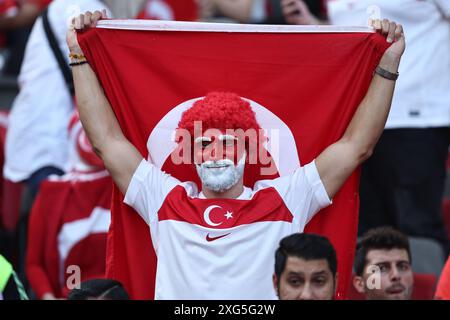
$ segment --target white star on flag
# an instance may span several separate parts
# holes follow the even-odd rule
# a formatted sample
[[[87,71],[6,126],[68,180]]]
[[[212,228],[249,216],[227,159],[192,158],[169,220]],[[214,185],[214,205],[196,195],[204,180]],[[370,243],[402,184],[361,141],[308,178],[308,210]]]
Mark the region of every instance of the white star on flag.
[[[226,212],[225,216],[227,219],[227,220],[234,217],[231,215],[234,213],[227,211],[227,214]]]

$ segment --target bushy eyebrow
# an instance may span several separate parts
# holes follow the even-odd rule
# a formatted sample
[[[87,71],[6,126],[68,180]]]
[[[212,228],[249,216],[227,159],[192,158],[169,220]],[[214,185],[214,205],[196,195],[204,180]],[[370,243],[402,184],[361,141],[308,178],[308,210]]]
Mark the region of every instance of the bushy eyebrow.
[[[327,274],[328,273],[324,270],[323,270],[312,273],[312,276],[326,276]],[[288,276],[304,276],[304,273],[302,272],[289,271]]]
[[[406,263],[410,264],[411,263],[407,260],[399,260],[391,261],[381,260],[383,261],[375,262],[370,263],[373,265],[387,265],[385,264],[390,265],[392,263],[398,264],[399,263]]]
[[[226,134],[224,135],[219,135],[218,139],[222,141],[227,140],[235,140],[239,139],[237,137],[233,135]]]
[[[303,277],[304,276],[303,272],[299,272],[289,271],[288,274],[288,276],[299,276]]]

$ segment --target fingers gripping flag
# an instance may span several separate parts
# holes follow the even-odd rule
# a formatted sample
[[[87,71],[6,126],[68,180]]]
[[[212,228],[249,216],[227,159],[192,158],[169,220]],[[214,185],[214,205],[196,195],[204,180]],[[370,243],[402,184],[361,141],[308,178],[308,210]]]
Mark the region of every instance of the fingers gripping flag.
[[[182,181],[198,179],[192,166],[173,164],[170,155],[176,146],[172,135],[182,112],[196,98],[202,97],[211,91],[226,91],[235,92],[250,102],[260,124],[265,129],[277,132],[274,136],[269,135],[267,149],[275,161],[277,172],[268,178],[290,173],[297,167],[313,160],[327,147],[341,137],[368,88],[373,72],[387,45],[384,39],[367,28],[355,28],[284,26],[263,26],[174,22],[105,20],[100,22],[97,28],[79,35],[80,44],[103,87],[126,137],[134,144],[144,157],[152,160],[155,164]],[[157,256],[152,247],[148,227],[132,209],[122,203],[123,196],[116,187],[113,194],[112,221],[108,241],[107,266],[108,276],[120,280],[134,298],[153,299]],[[333,205],[319,212],[306,228],[306,232],[323,234],[331,240],[337,250],[339,275],[337,298],[344,299],[349,285],[357,232],[358,214],[358,172],[354,172],[333,200]],[[245,169],[244,183],[251,188],[256,180],[267,179],[259,170]]]

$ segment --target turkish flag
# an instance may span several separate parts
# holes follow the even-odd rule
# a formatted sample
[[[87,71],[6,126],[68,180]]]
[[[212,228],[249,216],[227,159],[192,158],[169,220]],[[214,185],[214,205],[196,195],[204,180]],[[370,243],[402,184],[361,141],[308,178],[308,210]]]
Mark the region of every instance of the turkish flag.
[[[193,99],[205,96],[209,91],[226,91],[235,92],[250,102],[260,124],[266,130],[278,129],[279,139],[269,138],[268,151],[275,160],[277,171],[274,176],[288,174],[297,167],[313,160],[327,147],[341,137],[370,84],[375,67],[388,45],[383,37],[366,28],[240,25],[179,22],[135,21],[106,20],[99,23],[98,28],[79,35],[80,44],[103,87],[125,135],[137,148],[143,156],[152,160],[155,164],[182,181],[188,180],[199,181],[192,166],[173,164],[170,155],[176,146],[172,136],[182,111],[192,104]],[[116,187],[113,194],[112,225],[108,239],[107,272],[110,277],[120,280],[126,287],[133,298],[146,299],[153,298],[156,262],[156,257],[151,244],[148,226],[132,209],[122,203],[123,196]],[[306,232],[318,233],[328,237],[337,249],[339,279],[337,299],[345,298],[349,284],[357,234],[358,212],[358,172],[354,172],[333,200],[333,205],[319,213],[307,226]],[[267,178],[258,170],[246,170],[244,182],[252,188],[254,181]]]

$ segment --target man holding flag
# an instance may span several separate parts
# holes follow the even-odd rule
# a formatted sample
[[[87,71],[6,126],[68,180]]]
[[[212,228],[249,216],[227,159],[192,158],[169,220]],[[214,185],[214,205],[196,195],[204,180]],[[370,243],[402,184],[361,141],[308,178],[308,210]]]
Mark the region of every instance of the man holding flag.
[[[120,191],[125,195],[125,202],[135,209],[150,227],[153,245],[158,257],[155,299],[275,299],[276,295],[271,282],[271,273],[275,248],[280,239],[287,235],[304,230],[305,226],[320,209],[328,205],[345,181],[360,164],[369,157],[384,127],[389,111],[400,59],[405,47],[402,27],[390,21],[373,21],[372,26],[391,43],[381,59],[368,91],[341,139],[327,147],[314,161],[280,178],[258,182],[252,190],[243,186],[244,165],[255,154],[252,145],[260,146],[265,138],[255,117],[255,112],[248,101],[233,93],[213,92],[196,101],[182,114],[177,131],[183,156],[190,152],[202,185],[201,193],[194,183],[182,182],[167,174],[143,158],[140,152],[125,137],[97,78],[87,61],[77,40],[76,31],[93,27],[105,15],[97,11],[74,18],[73,29],[68,31],[68,43],[71,53],[74,79],[81,120],[94,148],[102,159]],[[241,135],[240,131],[256,133],[252,138]]]

